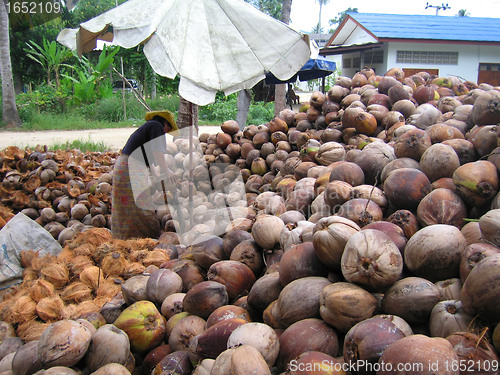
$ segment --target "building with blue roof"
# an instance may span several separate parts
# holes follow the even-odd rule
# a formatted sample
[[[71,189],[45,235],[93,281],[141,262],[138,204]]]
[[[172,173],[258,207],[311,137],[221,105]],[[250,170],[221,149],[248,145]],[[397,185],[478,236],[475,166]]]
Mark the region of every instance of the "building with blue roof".
[[[439,76],[457,76],[465,80],[481,83],[485,82],[495,85],[500,85],[500,18],[490,18],[422,15],[379,14],[369,13],[349,13],[327,43],[319,52],[323,56],[342,55],[342,74],[350,77],[367,65],[381,75],[393,67],[403,68],[408,75],[424,70]]]

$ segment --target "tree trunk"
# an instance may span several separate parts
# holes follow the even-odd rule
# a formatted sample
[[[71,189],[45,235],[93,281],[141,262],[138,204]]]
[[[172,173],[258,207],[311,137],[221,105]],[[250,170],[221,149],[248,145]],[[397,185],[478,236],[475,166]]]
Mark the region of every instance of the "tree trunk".
[[[15,99],[15,92],[12,73],[12,69],[10,53],[9,28],[9,21],[5,3],[2,1],[0,5],[0,69],[2,85],[2,106],[3,110],[2,115],[2,119],[7,127],[20,127],[22,123],[17,110]]]
[[[275,104],[274,115],[276,116],[285,108],[286,102],[286,84],[276,84],[275,87]],[[289,24],[292,2],[292,0],[283,0],[281,14],[281,21],[286,24]]]
[[[151,100],[156,100],[157,98],[157,77],[156,73],[153,72],[151,90]]]
[[[177,124],[179,129],[188,128],[192,123],[194,126],[196,131],[195,134],[197,137],[198,133],[198,107],[197,105],[186,100],[184,98],[180,97],[179,109],[178,113]]]

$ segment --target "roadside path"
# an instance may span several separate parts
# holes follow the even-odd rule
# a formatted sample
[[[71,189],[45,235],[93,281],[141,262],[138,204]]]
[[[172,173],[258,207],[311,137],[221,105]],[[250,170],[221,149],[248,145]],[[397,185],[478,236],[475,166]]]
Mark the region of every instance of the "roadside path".
[[[31,132],[9,131],[0,131],[0,151],[9,146],[16,146],[23,148],[27,146],[34,147],[37,145],[45,145],[50,146],[56,144],[63,144],[67,142],[71,142],[77,140],[84,142],[103,143],[112,150],[119,150],[124,146],[128,138],[137,128],[135,127],[129,127],[125,128],[100,129],[90,130],[58,131],[39,131]],[[220,126],[199,126],[199,134],[206,133],[215,134],[220,131]]]

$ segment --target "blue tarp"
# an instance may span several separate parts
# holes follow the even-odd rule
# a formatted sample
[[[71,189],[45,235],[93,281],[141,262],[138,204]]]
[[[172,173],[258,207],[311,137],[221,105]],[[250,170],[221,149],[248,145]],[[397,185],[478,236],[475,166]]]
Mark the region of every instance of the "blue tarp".
[[[319,57],[315,59],[309,59],[305,65],[296,74],[286,81],[282,81],[278,79],[271,73],[267,73],[266,76],[265,83],[268,84],[295,83],[297,80],[302,81],[306,81],[319,78],[325,77],[331,74],[335,71],[336,67],[336,63],[330,60],[323,58]]]

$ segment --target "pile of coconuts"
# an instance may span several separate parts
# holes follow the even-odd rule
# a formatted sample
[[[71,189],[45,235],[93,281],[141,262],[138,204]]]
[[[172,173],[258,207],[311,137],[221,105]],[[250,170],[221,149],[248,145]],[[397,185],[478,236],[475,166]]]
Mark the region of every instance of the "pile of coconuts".
[[[110,228],[110,222],[113,166],[118,155],[116,151],[82,153],[80,150],[61,150],[51,151],[45,146],[38,146],[33,149],[27,148],[23,150],[15,146],[10,146],[0,152],[0,228],[18,212],[22,212],[42,226],[62,245],[84,229],[93,228]]]
[[[398,366],[421,373],[498,373],[500,347],[500,231],[499,158],[500,88],[421,73],[406,78],[402,69],[391,69],[383,77],[366,68],[351,78],[340,76],[326,95],[316,91],[299,113],[286,109],[267,124],[247,126],[241,133],[233,120],[225,121],[217,135],[200,134],[198,141],[207,164],[233,164],[241,170],[246,194],[245,216],[236,218],[221,237],[200,231],[191,246],[180,245],[168,212],[161,219],[165,226],[169,259],[121,281],[119,292],[97,312],[50,323],[34,340],[26,341],[16,337],[16,323],[3,322],[0,369],[3,373],[92,374],[248,374],[389,373]],[[78,331],[78,341],[70,336]],[[218,172],[231,174],[233,169]]]

